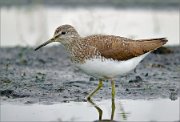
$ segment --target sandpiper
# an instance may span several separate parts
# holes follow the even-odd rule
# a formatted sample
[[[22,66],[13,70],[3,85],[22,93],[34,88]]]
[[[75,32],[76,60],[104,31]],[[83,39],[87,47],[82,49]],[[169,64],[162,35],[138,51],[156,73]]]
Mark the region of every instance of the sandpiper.
[[[99,83],[97,88],[88,95],[87,99],[89,99],[101,88],[103,84],[103,80],[111,80],[112,90],[112,99],[114,99],[115,95],[115,86],[113,78],[118,77],[116,76],[122,75],[129,72],[135,68],[142,59],[146,56],[152,51],[160,47],[166,43],[167,39],[166,38],[162,38],[144,39],[134,40],[118,36],[110,35],[92,35],[85,37],[81,37],[73,26],[69,25],[63,25],[58,27],[55,31],[54,36],[49,40],[36,48],[35,50],[37,50],[42,47],[52,42],[60,42],[65,48],[70,55],[71,59],[71,60],[78,68],[82,70],[86,73],[97,78],[99,78]]]

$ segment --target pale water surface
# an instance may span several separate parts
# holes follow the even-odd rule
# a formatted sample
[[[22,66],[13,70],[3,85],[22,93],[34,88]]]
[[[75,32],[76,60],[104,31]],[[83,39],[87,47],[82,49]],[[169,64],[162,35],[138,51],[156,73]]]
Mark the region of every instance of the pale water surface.
[[[1,105],[1,121],[25,121],[23,122],[30,121],[95,121],[99,119],[99,114],[97,110],[93,105],[88,102],[80,102],[60,103],[56,103],[47,105],[43,104],[29,104],[31,105],[17,103],[19,104],[11,103],[4,103],[4,101]],[[115,111],[114,116],[114,120],[119,121],[123,120],[124,121],[176,121],[180,120],[179,115],[180,114],[179,109],[179,97],[176,101],[172,101],[169,99],[164,99],[142,100],[116,100],[115,103],[116,108]],[[102,110],[102,120],[111,118],[112,111],[111,104],[111,100],[102,100],[104,101],[94,103]]]
[[[76,8],[64,7],[60,7],[33,5],[35,6],[21,7],[11,7],[9,8],[5,7],[1,7],[1,46],[15,46],[19,45],[24,46],[35,46],[45,41],[50,38],[53,34],[55,29],[60,25],[65,24],[69,24],[73,25],[82,36],[86,36],[92,34],[109,34],[138,39],[141,38],[167,37],[169,41],[166,45],[175,45],[180,44],[179,39],[179,13],[178,9],[145,9],[132,9],[128,8],[124,9],[120,9],[111,7],[82,7]]]

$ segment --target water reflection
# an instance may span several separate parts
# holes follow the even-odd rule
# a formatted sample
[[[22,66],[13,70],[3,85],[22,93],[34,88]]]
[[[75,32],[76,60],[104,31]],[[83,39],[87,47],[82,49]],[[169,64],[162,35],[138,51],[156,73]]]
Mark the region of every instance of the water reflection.
[[[169,99],[144,100],[116,100],[116,104],[114,100],[104,100],[99,102],[97,101],[80,102],[60,103],[50,104],[52,105],[36,104],[29,105],[21,104],[17,104],[13,103],[13,104],[3,102],[2,104],[1,102],[1,121],[176,121],[180,120],[179,117],[179,97],[176,101],[172,101]]]
[[[110,121],[111,122],[117,122],[114,120],[115,108],[116,110],[115,104],[115,100],[113,99],[111,99],[111,109],[112,107],[111,111],[111,115],[110,119],[102,119],[103,114],[103,110],[90,99],[87,101],[92,104],[96,109],[98,112],[99,116],[99,120],[94,121],[97,122],[104,122],[102,121],[106,122]],[[127,114],[129,114],[125,112],[123,107],[121,103],[122,102],[119,102],[120,108],[120,115],[122,116],[122,120],[124,121],[127,120]]]
[[[88,102],[92,104],[96,109],[98,111],[99,117],[99,121],[103,121],[102,118],[103,113],[102,109],[95,104],[91,99],[88,99]],[[106,121],[112,121],[114,119],[115,105],[115,100],[113,99],[111,99],[111,104],[112,102],[111,109],[112,107],[111,112],[111,118],[109,119],[104,120]],[[126,118],[126,114],[125,117],[123,115],[123,119],[124,118]],[[123,111],[123,113],[124,113],[124,112]]]

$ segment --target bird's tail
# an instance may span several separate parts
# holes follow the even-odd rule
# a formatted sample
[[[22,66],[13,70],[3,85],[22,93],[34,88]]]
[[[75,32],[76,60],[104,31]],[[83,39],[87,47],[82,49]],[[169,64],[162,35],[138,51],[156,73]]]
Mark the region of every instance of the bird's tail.
[[[140,42],[142,47],[144,51],[151,51],[156,49],[167,43],[169,41],[165,38],[155,38],[151,39],[140,39],[135,41]]]

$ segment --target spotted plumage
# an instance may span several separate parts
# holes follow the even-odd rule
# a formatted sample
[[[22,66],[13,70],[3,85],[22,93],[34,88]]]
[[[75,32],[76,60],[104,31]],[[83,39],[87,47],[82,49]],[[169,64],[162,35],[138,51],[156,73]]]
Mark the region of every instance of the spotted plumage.
[[[111,59],[119,61],[123,61],[142,55],[148,52],[156,49],[160,47],[164,44],[165,44],[167,40],[164,38],[151,39],[147,40],[148,39],[142,40],[133,40],[122,37],[110,35],[92,35],[94,36],[83,37],[85,38],[80,38],[77,40],[72,41],[72,43],[68,51],[72,54],[72,61],[76,61],[85,62],[86,59],[94,58],[95,57],[100,56],[103,58]],[[78,60],[77,58],[78,56]]]

